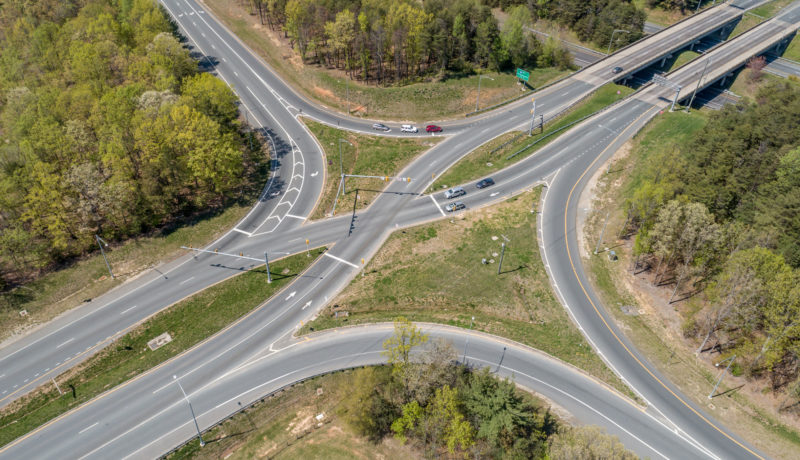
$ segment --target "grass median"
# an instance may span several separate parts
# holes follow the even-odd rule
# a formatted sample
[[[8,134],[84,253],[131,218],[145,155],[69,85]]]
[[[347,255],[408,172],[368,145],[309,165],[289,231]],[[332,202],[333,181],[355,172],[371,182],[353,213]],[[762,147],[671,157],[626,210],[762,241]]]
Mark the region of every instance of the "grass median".
[[[567,113],[546,125],[543,133],[537,132],[532,136],[523,135],[519,136],[520,132],[507,133],[473,151],[460,160],[432,184],[431,191],[434,191],[476,180],[502,169],[531,155],[555,139],[560,135],[568,131],[565,127],[631,94],[634,90],[625,86],[610,83],[601,87],[587,99],[571,108]],[[513,158],[508,158],[512,153],[525,149]],[[500,147],[511,139],[511,144]]]
[[[414,137],[404,138],[364,135],[338,129],[307,119],[302,119],[317,139],[325,152],[327,163],[327,179],[323,193],[311,217],[315,219],[327,216],[332,210],[340,182],[339,144],[341,143],[341,160],[345,174],[384,176],[393,176],[420,153],[432,147],[442,139],[441,137]],[[337,212],[351,212],[355,203],[357,209],[367,207],[387,184],[383,179],[348,178],[346,182],[346,194],[339,196]]]
[[[312,258],[303,253],[270,263],[273,283],[267,283],[264,267],[247,271],[221,282],[177,303],[138,326],[83,363],[59,375],[56,380],[64,394],[60,395],[51,380],[33,392],[11,403],[0,411],[0,445],[4,445],[75,407],[181,353],[216,333],[251,311],[305,270],[325,249],[321,248],[311,251]],[[170,334],[172,341],[152,352],[146,342],[166,332]]]
[[[474,316],[473,328],[514,340],[544,351],[584,370],[630,395],[624,384],[608,369],[583,338],[555,297],[542,262],[536,235],[536,214],[530,212],[532,206],[539,203],[540,188],[498,205],[455,215],[452,220],[438,222],[395,232],[365,268],[363,277],[358,277],[322,311],[315,320],[305,325],[300,333],[349,325],[389,321],[400,315],[412,320],[446,324],[468,328]],[[497,275],[503,237],[508,238],[501,274]]]

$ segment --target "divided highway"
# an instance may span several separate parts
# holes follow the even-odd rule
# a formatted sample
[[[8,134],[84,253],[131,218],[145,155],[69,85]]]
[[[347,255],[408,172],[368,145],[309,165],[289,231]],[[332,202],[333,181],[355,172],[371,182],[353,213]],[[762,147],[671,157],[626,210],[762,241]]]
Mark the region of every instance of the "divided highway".
[[[342,116],[315,105],[297,94],[198,3],[193,0],[161,0],[204,63],[238,93],[248,121],[264,131],[273,147],[272,156],[274,173],[255,207],[234,229],[209,246],[231,253],[242,252],[260,258],[264,252],[289,252],[301,249],[307,237],[315,247],[336,239],[318,237],[316,227],[303,224],[315,205],[325,180],[325,158],[317,143],[297,117],[301,113],[329,124],[372,133],[371,122]],[[182,298],[232,275],[228,268],[207,269],[214,259],[210,254],[193,257],[187,256],[150,272],[112,292],[68,313],[0,350],[0,405],[4,405],[88,357],[140,322]],[[621,65],[630,71],[656,56],[665,55],[737,18],[744,10],[761,2],[744,0],[712,8],[643,40],[537,93],[537,114],[543,114],[546,121],[585,97],[598,87],[612,80],[611,68]],[[529,124],[530,118],[530,101],[526,99],[475,118],[442,123],[449,137],[426,153],[399,175],[413,177],[413,186],[402,188],[403,193],[421,193],[427,188],[428,178],[439,175],[473,149],[508,130]],[[251,264],[242,260],[235,268],[248,269]],[[365,256],[358,251],[356,262]]]
[[[253,98],[242,97],[243,105],[265,126],[272,126],[278,153],[280,184],[269,187],[253,213],[216,244],[227,251],[258,255],[266,251],[300,252],[309,238],[314,246],[327,244],[331,249],[300,278],[241,321],[199,346],[1,450],[0,456],[10,458],[36,457],[47,448],[59,456],[103,458],[152,456],[189,438],[191,431],[181,396],[170,382],[177,374],[198,408],[202,428],[235,410],[234,400],[252,401],[275,387],[320,371],[377,361],[378,338],[359,339],[352,330],[324,335],[341,341],[338,349],[331,343],[308,355],[289,337],[298,325],[309,318],[359,273],[362,259],[369,259],[393,229],[443,217],[441,194],[422,196],[430,176],[440,174],[468,152],[493,137],[529,121],[527,100],[453,127],[456,133],[409,165],[400,175],[421,178],[409,184],[393,182],[368,210],[301,226],[316,201],[324,174],[324,160],[313,140],[295,118],[301,107],[304,114],[312,110],[220,26],[212,16],[188,0],[163,2],[188,37],[207,55],[216,48],[216,72],[232,84],[239,94],[252,92]],[[598,420],[638,452],[653,457],[753,458],[762,456],[685,399],[637,353],[609,321],[587,282],[576,248],[575,224],[576,198],[595,169],[672,97],[661,88],[649,86],[632,98],[583,123],[532,156],[495,175],[497,186],[477,191],[472,187],[464,200],[469,207],[484,206],[543,181],[549,184],[540,221],[545,261],[562,302],[604,359],[650,403],[644,416],[625,415],[625,424],[606,407]],[[108,304],[76,310],[72,315],[3,350],[0,364],[7,376],[0,379],[0,388],[8,392],[7,382],[16,380],[15,395],[86,356],[120,332],[178,299],[231,275],[229,268],[247,269],[249,262],[230,267],[212,267],[220,261],[210,254],[179,260],[171,270],[121,292],[111,293]],[[609,68],[622,63],[631,66],[654,55],[643,41],[537,94],[537,109],[553,115],[611,78]],[[743,62],[749,49],[763,44],[797,24],[797,16],[788,15],[737,38],[733,46],[720,45],[714,62]],[[685,41],[720,26],[714,10],[727,20],[737,8],[726,3],[679,25],[678,34],[666,29],[658,41],[668,52],[682,34]],[[524,353],[517,356],[526,363],[499,370],[539,377],[534,358]],[[702,63],[695,63],[669,77],[688,85],[697,81]],[[497,341],[487,338],[487,346],[470,352],[470,357],[491,362],[497,354]],[[571,408],[568,395],[549,392],[541,385],[530,386]],[[602,394],[580,379],[570,377],[584,394]],[[341,119],[360,130],[361,120]],[[335,115],[322,109],[313,116]],[[452,332],[455,341],[466,332]],[[268,382],[251,389],[253,382]],[[69,350],[63,359],[60,349]]]

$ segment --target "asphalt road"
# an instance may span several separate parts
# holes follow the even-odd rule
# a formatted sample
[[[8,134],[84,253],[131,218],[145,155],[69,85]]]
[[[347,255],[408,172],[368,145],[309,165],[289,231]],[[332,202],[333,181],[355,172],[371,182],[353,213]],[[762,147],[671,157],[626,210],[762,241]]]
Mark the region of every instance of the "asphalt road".
[[[345,117],[317,106],[298,95],[199,4],[191,0],[162,0],[163,4],[191,43],[192,51],[216,74],[234,88],[251,123],[261,128],[274,145],[273,168],[275,172],[256,206],[235,228],[207,247],[233,253],[241,252],[260,258],[265,251],[277,253],[303,249],[307,237],[315,247],[336,239],[320,238],[315,227],[301,226],[312,211],[325,180],[324,155],[314,139],[297,119],[300,112],[326,123],[354,130],[370,132],[371,121]],[[0,406],[5,404],[83,360],[138,323],[175,302],[233,274],[230,268],[245,269],[253,265],[247,261],[222,261],[223,266],[209,271],[208,266],[220,261],[209,255],[199,255],[195,258],[187,256],[157,269],[118,289],[68,313],[0,350]],[[609,69],[620,64],[631,72],[638,64],[666,54],[735,19],[742,11],[727,5],[706,11],[656,35],[642,40],[537,93],[536,115],[542,114],[547,121],[586,96],[597,87],[624,74],[612,75]],[[526,99],[477,117],[442,124],[449,136],[398,175],[414,178],[411,186],[392,187],[402,193],[422,193],[433,179],[473,149],[510,129],[528,124],[530,120],[530,101]],[[374,245],[356,251],[355,263],[376,249]]]
[[[176,372],[189,399],[200,426],[204,427],[231,414],[268,394],[304,378],[335,370],[386,362],[380,355],[383,341],[391,335],[392,325],[375,325],[315,334],[309,340],[287,342],[279,351],[268,351],[244,365],[232,368],[226,373],[212,376],[199,373],[185,373],[183,369],[162,368],[98,399],[81,409],[81,419],[70,416],[57,420],[2,455],[8,458],[21,458],[29,452],[25,447],[34,445],[38,458],[119,459],[157,457],[175,446],[175,440],[197,436],[190,410],[172,376]],[[440,338],[449,341],[463,360],[465,347],[467,364],[480,368],[484,367],[542,395],[567,410],[580,422],[605,426],[628,446],[645,458],[696,458],[703,453],[687,443],[677,434],[665,428],[659,418],[574,368],[534,350],[493,336],[442,326],[422,325],[432,339]]]
[[[305,274],[280,294],[230,329],[161,368],[168,372],[209,382],[286,339],[300,322],[306,320],[359,272],[360,260],[369,258],[394,228],[442,217],[440,198],[419,195],[427,186],[428,181],[416,180],[410,184],[393,183],[368,210],[300,227],[301,219],[289,217],[279,222],[280,230],[249,237],[240,231],[232,232],[226,247],[258,254],[264,250],[294,252],[304,249],[306,237],[313,243],[335,242],[330,251]],[[634,133],[634,128],[656,111],[648,100],[661,101],[660,89],[651,89],[652,95],[644,93],[583,124],[531,157],[496,175],[498,186],[477,192],[473,188],[464,200],[471,207],[485,205],[526,189],[538,181],[549,179],[550,191],[579,177],[578,173],[613,151],[612,147]],[[62,344],[65,335],[111,318],[91,332],[103,338],[118,325],[135,324],[134,318],[120,318],[133,313],[142,318],[164,307],[171,298],[179,297],[184,287],[187,295],[216,280],[226,278],[233,270],[246,269],[247,264],[233,264],[207,256],[186,259],[167,276],[154,277],[145,288],[132,291],[129,295],[135,302],[123,298],[104,306],[81,309],[77,313],[84,315],[70,324],[53,323],[53,329],[10,354],[4,349],[3,367],[31,361],[36,367],[36,351],[45,350],[44,355],[64,348],[72,349],[75,337]],[[745,452],[724,436],[736,438],[703,420],[711,420],[696,409],[680,404],[680,393],[671,393],[645,377],[635,388],[645,396],[650,392],[661,398],[655,407],[666,412],[659,404],[661,399],[677,417],[662,416],[666,425],[677,418],[680,428],[700,441],[690,441],[715,456],[723,452],[723,458],[739,458]],[[451,137],[410,165],[401,175],[429,177],[443,171],[456,160],[488,139],[527,119],[528,115],[515,119],[512,112],[482,118],[489,130],[467,129],[458,136]],[[585,75],[578,74],[573,78],[553,87],[537,97],[537,107],[552,113],[582,97],[592,85],[580,79]],[[646,363],[638,368],[627,360],[611,329],[604,331],[600,328],[596,335],[586,334],[607,357],[603,347],[616,350],[623,362],[608,360],[624,377],[630,371],[630,380],[648,374]],[[3,455],[36,453],[37,443],[30,443],[48,428],[2,451]],[[580,279],[580,263],[578,273],[550,268],[556,286],[575,285],[575,278]],[[139,383],[131,383],[113,392],[127,398],[124,413],[143,403],[141,399],[129,395]],[[570,239],[569,234],[550,233],[546,224],[543,228],[543,240],[548,252],[557,250],[554,244]],[[569,203],[568,194],[548,192],[544,212],[550,217],[547,205],[556,206],[559,201]],[[98,445],[109,439],[109,432],[92,429],[83,432],[89,433]],[[88,345],[80,344],[71,364],[93,350],[91,340]],[[82,409],[67,416],[76,427],[85,420]],[[265,202],[262,216],[268,216],[279,207],[275,198],[271,207]],[[572,260],[568,252],[555,257],[563,263]],[[700,74],[695,65],[685,76],[690,84],[693,73]],[[304,131],[301,126],[296,132],[287,128],[290,139]],[[214,20],[205,13],[196,12],[194,16],[203,16],[206,21]],[[149,381],[151,373],[134,382]],[[216,70],[224,75],[225,70],[219,63]],[[583,306],[589,316],[588,304],[584,299]],[[558,218],[548,218],[546,222],[558,222]],[[278,95],[269,92],[282,106]],[[630,59],[630,50],[623,58]],[[13,355],[25,359],[10,359]]]

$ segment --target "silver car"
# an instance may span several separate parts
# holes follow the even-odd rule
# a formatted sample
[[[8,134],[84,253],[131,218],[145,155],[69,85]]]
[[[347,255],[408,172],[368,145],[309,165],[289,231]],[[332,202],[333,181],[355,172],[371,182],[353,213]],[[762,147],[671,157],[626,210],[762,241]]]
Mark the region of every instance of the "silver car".
[[[449,204],[445,208],[447,212],[452,212],[463,209],[467,206],[462,202],[454,202]]]
[[[445,192],[445,197],[446,199],[450,199],[458,197],[466,194],[466,191],[461,187],[456,187],[446,190]]]

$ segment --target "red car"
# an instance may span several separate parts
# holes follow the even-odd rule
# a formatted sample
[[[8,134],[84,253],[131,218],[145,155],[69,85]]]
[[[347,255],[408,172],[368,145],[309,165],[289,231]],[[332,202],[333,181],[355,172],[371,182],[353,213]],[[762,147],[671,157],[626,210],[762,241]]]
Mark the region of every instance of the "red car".
[[[426,128],[426,132],[442,132],[442,128],[440,126],[434,125],[427,125]]]

